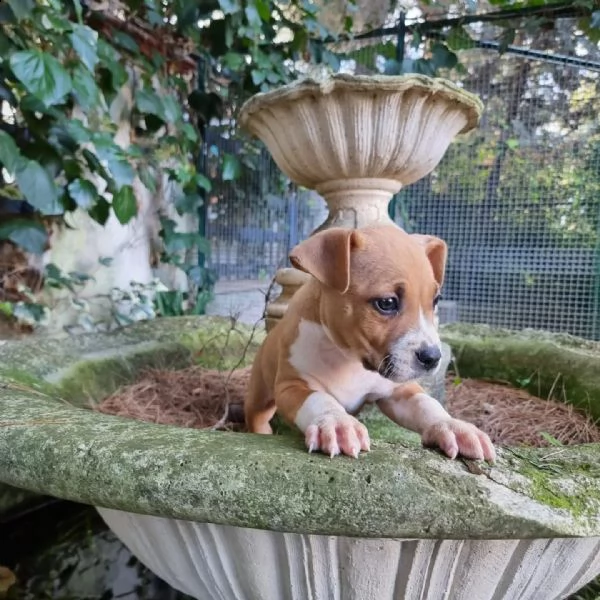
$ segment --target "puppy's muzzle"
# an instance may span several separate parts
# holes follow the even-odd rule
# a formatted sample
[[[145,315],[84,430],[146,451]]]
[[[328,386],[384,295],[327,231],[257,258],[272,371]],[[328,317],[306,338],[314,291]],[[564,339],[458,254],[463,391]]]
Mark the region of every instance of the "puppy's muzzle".
[[[442,354],[440,348],[436,345],[423,345],[415,352],[418,363],[426,370],[429,371],[437,367],[441,359]]]
[[[362,361],[363,367],[367,370],[378,373],[383,377],[387,378],[393,373],[394,369],[394,363],[393,359],[391,355],[387,355],[380,361],[379,366],[375,366],[371,360],[364,358]]]

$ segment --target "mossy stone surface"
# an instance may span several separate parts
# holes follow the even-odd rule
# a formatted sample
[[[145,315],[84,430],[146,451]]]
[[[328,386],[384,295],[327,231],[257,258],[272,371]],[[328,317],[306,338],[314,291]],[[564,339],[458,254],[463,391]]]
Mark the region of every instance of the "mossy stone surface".
[[[586,411],[600,421],[600,343],[586,340],[567,335],[528,330],[517,332],[494,329],[484,325],[453,325],[442,327],[442,337],[452,348],[459,375],[476,378],[489,378],[506,381],[514,385],[523,387],[536,396],[570,403]]]
[[[520,451],[501,450],[497,465],[490,467],[468,461],[450,461],[434,451],[421,448],[418,437],[390,423],[376,411],[367,411],[363,417],[373,437],[372,451],[356,459],[306,454],[300,434],[284,427],[280,436],[262,436],[225,432],[207,432],[145,423],[91,412],[81,407],[91,398],[98,398],[126,380],[133,380],[144,364],[180,366],[194,359],[211,366],[230,367],[250,361],[256,342],[242,360],[249,330],[231,334],[227,319],[161,319],[131,327],[116,334],[96,334],[53,341],[30,341],[0,345],[0,482],[32,491],[111,508],[183,519],[282,531],[369,537],[431,538],[514,538],[600,535],[600,446],[590,445],[569,448]]]

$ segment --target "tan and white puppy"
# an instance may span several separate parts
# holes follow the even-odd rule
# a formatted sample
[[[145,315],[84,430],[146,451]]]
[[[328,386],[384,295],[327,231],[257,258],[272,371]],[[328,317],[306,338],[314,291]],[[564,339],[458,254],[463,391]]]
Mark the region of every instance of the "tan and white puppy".
[[[436,306],[443,281],[447,251],[446,244],[437,237],[407,234],[399,226],[370,226],[357,230],[337,228],[325,230],[300,243],[290,254],[291,264],[313,276],[294,295],[283,318],[268,334],[255,359],[245,409],[246,425],[251,432],[268,434],[272,432],[269,422],[276,412],[303,432],[309,451],[321,451],[332,456],[342,453],[354,457],[371,447],[367,430],[354,416],[366,402],[373,402],[393,421],[420,434],[425,445],[437,446],[451,458],[460,454],[468,458],[494,460],[494,448],[488,436],[473,425],[451,417],[435,399],[429,396],[415,380],[435,369],[441,360],[441,346],[436,325]]]

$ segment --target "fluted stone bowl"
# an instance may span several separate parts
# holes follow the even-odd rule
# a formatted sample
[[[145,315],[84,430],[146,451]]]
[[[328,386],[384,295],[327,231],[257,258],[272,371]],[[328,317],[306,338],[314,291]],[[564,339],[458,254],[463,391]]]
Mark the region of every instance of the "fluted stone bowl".
[[[332,191],[348,192],[360,187],[387,190],[390,194],[430,173],[437,165],[456,135],[472,130],[478,123],[483,106],[478,98],[446,80],[417,75],[401,76],[366,76],[339,74],[320,79],[303,79],[269,92],[257,94],[243,105],[239,118],[240,126],[263,141],[281,170],[298,184],[318,191],[326,196]]]
[[[231,320],[178,318],[142,323],[112,334],[94,334],[62,339],[9,342],[0,345],[0,484],[95,505],[107,523],[141,561],[176,588],[202,600],[372,599],[413,598],[442,599],[549,600],[566,597],[600,572],[600,445],[544,449],[500,449],[497,464],[492,467],[464,460],[451,461],[432,450],[421,448],[418,437],[396,426],[374,411],[362,416],[372,435],[372,451],[356,459],[306,454],[301,435],[282,426],[276,436],[200,431],[146,423],[91,412],[89,405],[136,378],[145,367],[179,368],[198,360],[206,366],[228,368],[250,361],[260,339],[248,345],[249,330],[231,332]],[[497,376],[514,381],[535,372],[543,393],[561,372],[568,400],[600,415],[600,346],[550,334],[517,334],[470,327],[446,329],[444,337],[457,355],[462,375]]]

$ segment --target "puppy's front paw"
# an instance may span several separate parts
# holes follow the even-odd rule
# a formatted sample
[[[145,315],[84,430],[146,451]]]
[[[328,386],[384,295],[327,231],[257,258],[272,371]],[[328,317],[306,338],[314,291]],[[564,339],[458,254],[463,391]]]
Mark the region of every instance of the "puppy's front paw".
[[[469,459],[495,461],[495,449],[488,435],[472,424],[461,420],[453,419],[441,421],[427,428],[422,435],[422,441],[424,446],[437,446],[449,457],[454,459],[458,454]]]
[[[309,452],[320,450],[331,457],[342,454],[357,458],[361,450],[369,452],[370,446],[369,434],[366,427],[355,418],[349,415],[327,414],[315,420],[305,431],[305,442]]]

